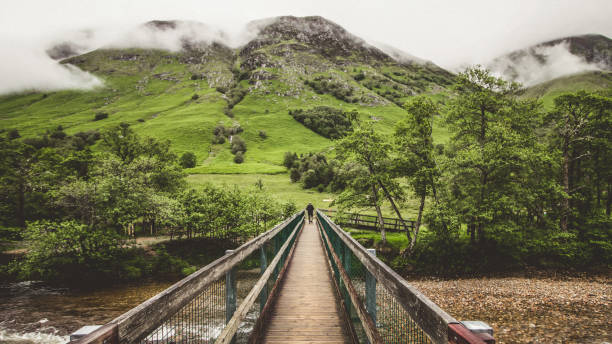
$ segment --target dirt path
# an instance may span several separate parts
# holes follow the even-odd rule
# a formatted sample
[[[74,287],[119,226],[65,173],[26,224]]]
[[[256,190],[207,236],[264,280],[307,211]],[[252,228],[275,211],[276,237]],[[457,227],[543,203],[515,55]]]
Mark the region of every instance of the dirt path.
[[[427,279],[410,280],[410,282],[446,311],[459,320],[483,320],[494,328],[497,344],[510,343],[603,343],[612,342],[612,275],[594,277],[516,277],[459,279],[449,280]]]

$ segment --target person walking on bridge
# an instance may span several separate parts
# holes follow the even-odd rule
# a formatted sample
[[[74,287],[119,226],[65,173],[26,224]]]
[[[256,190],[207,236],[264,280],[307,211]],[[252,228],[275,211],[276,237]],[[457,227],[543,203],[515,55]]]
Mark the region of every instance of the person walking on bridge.
[[[306,208],[306,210],[308,214],[308,219],[309,223],[312,223],[313,216],[314,210],[314,205],[313,207],[312,203],[309,203]]]

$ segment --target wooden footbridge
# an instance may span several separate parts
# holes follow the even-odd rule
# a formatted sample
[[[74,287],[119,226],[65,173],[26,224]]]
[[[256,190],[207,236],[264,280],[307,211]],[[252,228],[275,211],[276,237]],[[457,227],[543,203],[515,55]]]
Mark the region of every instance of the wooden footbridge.
[[[378,259],[372,251],[363,247],[321,212],[317,211],[315,223],[306,223],[303,211],[250,241],[182,280],[76,342],[83,344],[94,343],[98,344],[141,343],[151,344],[198,343],[303,343],[320,344],[347,343],[434,343],[475,344],[494,343],[493,338],[486,334],[475,334],[441,309]]]

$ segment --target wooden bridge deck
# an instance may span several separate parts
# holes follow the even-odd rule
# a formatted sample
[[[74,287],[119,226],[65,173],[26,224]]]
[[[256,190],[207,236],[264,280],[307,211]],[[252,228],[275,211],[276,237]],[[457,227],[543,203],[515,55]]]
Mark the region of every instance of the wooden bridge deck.
[[[271,343],[275,344],[286,343],[307,343],[314,344],[351,343],[350,339],[344,325],[344,317],[334,290],[327,260],[322,242],[315,224],[306,224],[297,242],[293,257],[287,270],[269,320],[263,335],[263,343]]]

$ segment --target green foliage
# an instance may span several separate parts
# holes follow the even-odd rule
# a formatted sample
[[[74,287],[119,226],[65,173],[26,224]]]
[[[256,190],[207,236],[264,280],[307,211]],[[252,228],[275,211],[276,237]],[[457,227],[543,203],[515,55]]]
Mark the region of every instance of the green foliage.
[[[94,121],[97,121],[108,118],[108,114],[109,113],[99,112],[94,115]]]
[[[314,188],[320,185],[324,188],[329,185],[334,183],[336,175],[335,170],[337,163],[333,160],[329,162],[323,153],[311,153],[303,155],[298,158],[297,153],[285,152],[284,166],[290,169],[290,178],[292,182],[301,182],[302,187],[306,189]]]
[[[316,77],[311,80],[305,80],[304,83],[312,88],[316,93],[321,94],[329,94],[333,96],[339,100],[349,103],[354,103],[358,101],[358,97],[355,97],[353,88],[350,85],[341,83],[323,75],[321,75]]]
[[[195,154],[192,152],[186,152],[181,155],[180,159],[180,163],[181,167],[186,168],[191,168],[195,167],[197,163],[197,159]]]
[[[265,139],[267,138],[267,134],[266,131],[262,130],[259,130],[258,134],[260,138]]]
[[[233,161],[238,164],[240,164],[244,162],[244,153],[241,151],[237,151],[235,154]]]
[[[18,130],[16,129],[12,129],[7,132],[7,137],[9,140],[13,140],[21,137]]]
[[[340,138],[351,132],[352,128],[352,121],[357,120],[358,114],[355,110],[348,112],[335,108],[324,106],[320,106],[310,109],[301,109],[289,110],[289,114],[296,120],[308,128],[327,138],[334,139]]]
[[[232,154],[242,153],[243,154],[245,153],[247,149],[246,147],[246,143],[240,136],[236,135],[234,135],[233,137],[232,135],[231,147],[230,147]]]
[[[107,264],[111,264],[126,243],[113,231],[89,228],[85,225],[72,221],[57,222],[37,221],[28,224],[25,234],[25,238],[30,244],[27,255],[21,267],[21,273],[27,278],[34,278],[48,280],[60,280],[71,279],[78,280],[93,273],[87,271],[99,271]]]
[[[287,169],[291,169],[298,160],[298,156],[297,153],[287,152],[286,152],[284,156],[283,163],[283,167],[284,165]]]

